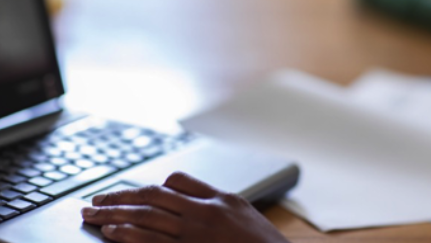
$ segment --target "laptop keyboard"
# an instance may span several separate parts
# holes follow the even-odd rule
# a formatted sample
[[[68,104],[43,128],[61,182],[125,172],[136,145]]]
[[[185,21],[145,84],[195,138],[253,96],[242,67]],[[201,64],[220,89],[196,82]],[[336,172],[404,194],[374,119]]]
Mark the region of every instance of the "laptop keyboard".
[[[186,133],[174,137],[161,134],[154,131],[114,122],[104,122],[89,125],[89,123],[76,124],[43,136],[19,143],[15,145],[0,149],[0,223],[46,204],[53,200],[88,184],[122,170],[126,169],[177,149],[192,139],[191,135]]]

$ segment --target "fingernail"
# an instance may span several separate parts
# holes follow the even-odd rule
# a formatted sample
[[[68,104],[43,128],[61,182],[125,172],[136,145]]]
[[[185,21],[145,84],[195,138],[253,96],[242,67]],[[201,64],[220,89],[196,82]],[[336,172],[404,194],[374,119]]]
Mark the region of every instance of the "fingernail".
[[[102,203],[107,196],[107,194],[100,194],[102,195],[98,195],[94,197],[93,198],[93,205],[96,204],[98,205]]]
[[[82,214],[83,216],[87,216],[91,217],[96,215],[99,211],[99,209],[98,208],[88,207],[87,208],[83,208],[82,210]]]
[[[102,232],[105,234],[112,234],[117,227],[116,225],[106,225],[102,227]]]

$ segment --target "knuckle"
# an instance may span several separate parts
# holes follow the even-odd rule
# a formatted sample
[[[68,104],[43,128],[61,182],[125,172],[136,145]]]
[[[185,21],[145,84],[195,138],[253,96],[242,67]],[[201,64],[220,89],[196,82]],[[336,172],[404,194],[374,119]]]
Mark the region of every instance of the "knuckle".
[[[107,205],[116,205],[120,204],[120,200],[122,197],[122,191],[118,191],[116,192],[112,192],[107,194],[105,199],[103,201],[104,204]]]
[[[140,200],[141,200],[143,204],[150,204],[156,200],[160,197],[162,193],[162,188],[159,186],[155,185],[151,185],[141,189],[139,192]]]
[[[115,204],[117,200],[116,198],[118,197],[114,196],[117,194],[114,192],[113,193],[109,193],[107,194],[105,200],[104,198],[103,202],[105,205],[108,204]]]
[[[223,214],[223,206],[216,202],[210,202],[203,207],[203,214],[204,218],[210,221],[212,221],[215,219],[220,218]]]

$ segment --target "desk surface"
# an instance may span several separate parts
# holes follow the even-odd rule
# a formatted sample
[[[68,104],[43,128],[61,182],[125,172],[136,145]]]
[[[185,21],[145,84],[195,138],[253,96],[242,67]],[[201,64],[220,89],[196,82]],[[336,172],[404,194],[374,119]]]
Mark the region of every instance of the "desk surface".
[[[226,0],[209,1],[195,0],[147,0],[143,1],[121,0],[68,0],[61,13],[57,16],[55,24],[59,47],[64,64],[73,102],[79,108],[89,107],[100,113],[110,114],[115,110],[126,116],[152,116],[155,112],[159,117],[178,119],[188,116],[256,82],[260,82],[267,73],[282,68],[297,68],[346,86],[360,74],[370,68],[383,67],[414,74],[431,74],[431,33],[414,27],[410,27],[387,18],[357,8],[354,2],[346,0]],[[364,230],[324,234],[320,233],[311,226],[276,205],[264,213],[292,242],[410,242],[431,242],[431,224],[414,225],[402,227]],[[113,99],[108,90],[123,89],[122,99]],[[96,92],[100,93],[96,100],[82,99]],[[103,110],[107,103],[111,104],[109,110]],[[100,92],[101,81],[106,91]],[[133,109],[121,109],[124,105]],[[136,115],[136,109],[141,110],[140,114]]]

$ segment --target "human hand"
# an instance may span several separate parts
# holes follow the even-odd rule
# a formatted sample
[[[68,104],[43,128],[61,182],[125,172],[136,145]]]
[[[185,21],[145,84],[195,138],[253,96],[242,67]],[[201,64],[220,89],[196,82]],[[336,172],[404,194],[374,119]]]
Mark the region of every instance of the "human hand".
[[[85,208],[81,212],[86,223],[102,226],[102,232],[104,236],[114,241],[122,243],[232,243],[289,243],[267,219],[256,210],[244,199],[238,196],[220,191],[183,173],[173,173],[166,181],[163,186],[152,186],[100,195],[93,198],[93,207]]]

